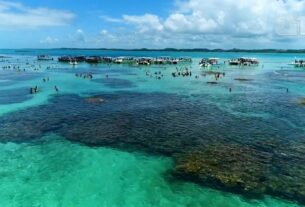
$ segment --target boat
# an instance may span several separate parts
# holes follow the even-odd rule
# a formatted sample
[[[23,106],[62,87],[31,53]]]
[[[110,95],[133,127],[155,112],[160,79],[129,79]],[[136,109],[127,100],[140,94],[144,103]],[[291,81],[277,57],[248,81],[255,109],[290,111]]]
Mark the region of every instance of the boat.
[[[147,66],[152,64],[153,63],[153,59],[151,58],[143,57],[136,60],[136,62],[137,65],[147,65]]]
[[[290,64],[294,66],[294,67],[301,68],[305,68],[305,60],[299,60],[295,59],[295,61]]]
[[[122,64],[123,62],[123,58],[121,57],[117,57],[119,58],[116,58],[112,61],[116,64]]]
[[[153,60],[153,64],[161,65],[166,64],[166,61],[162,58],[157,58]]]
[[[71,65],[77,65],[78,63],[76,59],[71,59],[69,63]]]
[[[38,61],[50,61],[54,60],[54,58],[48,55],[38,55],[37,58]]]
[[[176,58],[165,56],[163,57],[161,57],[157,59],[159,62],[162,62],[162,64],[178,64],[179,60]]]
[[[229,60],[228,64],[229,62],[229,66],[230,65],[236,66],[241,64],[240,60],[238,59],[233,59]]]
[[[98,56],[91,56],[86,58],[86,62],[92,64],[97,64],[102,62],[102,58]]]
[[[241,58],[229,60],[229,65],[238,66],[252,66],[259,65],[259,61],[255,58],[251,58],[241,57]]]
[[[90,64],[97,64],[101,63],[106,64],[122,64],[143,65],[154,65],[152,64],[161,65],[165,65],[169,64],[174,65],[181,63],[191,63],[193,59],[189,58],[185,58],[165,57],[160,57],[156,58],[148,57],[112,57],[90,56],[62,56],[58,58],[59,63],[60,62],[69,63],[71,64],[75,62],[79,63],[82,62],[86,62]],[[216,59],[210,59],[212,65],[216,61],[217,63]]]
[[[61,62],[70,62],[72,59],[72,57],[68,56],[62,56],[58,58],[58,61]]]
[[[200,68],[201,67],[205,67],[206,68],[210,66],[212,66],[208,63],[207,59],[202,59],[199,63]]]
[[[101,57],[101,62],[104,63],[109,63],[107,64],[112,63],[113,59],[112,57]]]
[[[132,57],[118,57],[113,59],[113,63],[118,64],[133,64],[135,61],[136,60]]]
[[[191,63],[192,62],[192,58],[188,57],[179,57],[178,60],[180,63]]]
[[[213,66],[214,65],[218,65],[218,60],[220,59],[216,58],[209,58],[208,60],[209,61],[207,62]]]
[[[71,58],[75,60],[78,62],[85,62],[86,61],[86,57],[84,56],[76,56]]]
[[[255,58],[246,58],[242,57],[241,59],[240,57],[241,64],[245,66],[258,65],[259,63],[259,61]]]
[[[68,63],[76,61],[77,62],[82,62],[86,61],[86,57],[84,56],[62,56],[58,58],[59,63],[60,62],[64,62]]]
[[[200,67],[208,67],[216,65],[218,65],[218,60],[220,59],[216,58],[206,58],[202,59],[199,63]]]

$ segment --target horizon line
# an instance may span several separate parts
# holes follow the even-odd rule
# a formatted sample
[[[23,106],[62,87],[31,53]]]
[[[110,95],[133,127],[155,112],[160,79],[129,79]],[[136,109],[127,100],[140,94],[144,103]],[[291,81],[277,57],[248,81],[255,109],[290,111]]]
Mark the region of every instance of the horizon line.
[[[117,51],[150,51],[154,52],[154,51],[158,52],[158,51],[187,52],[264,52],[273,53],[271,52],[278,53],[305,53],[305,49],[271,49],[273,48],[265,49],[242,49],[236,48],[228,49],[224,49],[216,48],[218,49],[198,48],[160,48],[156,49],[148,48],[132,48],[134,49],[128,48],[86,48],[60,47],[58,48],[4,48],[0,49],[1,50],[15,50],[21,52],[28,52],[25,50],[99,50],[112,51],[110,50]]]

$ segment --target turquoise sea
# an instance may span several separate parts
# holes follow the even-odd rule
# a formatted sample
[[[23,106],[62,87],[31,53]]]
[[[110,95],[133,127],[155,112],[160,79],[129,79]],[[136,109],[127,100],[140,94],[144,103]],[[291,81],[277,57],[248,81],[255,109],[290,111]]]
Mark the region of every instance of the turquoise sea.
[[[0,207],[115,206],[175,206],[234,207],[294,207],[304,205],[305,193],[305,107],[303,103],[305,96],[305,70],[288,65],[295,59],[304,59],[305,55],[300,54],[252,53],[227,53],[120,51],[53,49],[55,50],[0,50]],[[56,58],[62,55],[156,57],[164,56],[193,58],[193,62],[180,65],[161,65],[145,66],[97,64],[93,65],[81,63],[75,66],[58,62]],[[245,67],[222,65],[207,69],[200,68],[198,64],[201,58],[216,57],[223,63],[231,58],[245,57],[256,57],[260,62],[259,66]],[[191,77],[172,77],[177,67],[179,71],[188,68],[192,73]],[[55,57],[54,61],[37,61],[36,55],[45,54]],[[215,82],[215,72],[225,73],[220,79]],[[38,93],[30,95],[30,87],[38,87]],[[77,75],[93,73],[92,80]],[[203,165],[211,168],[208,174]],[[225,183],[213,183],[214,179]],[[54,91],[55,85],[60,91]]]

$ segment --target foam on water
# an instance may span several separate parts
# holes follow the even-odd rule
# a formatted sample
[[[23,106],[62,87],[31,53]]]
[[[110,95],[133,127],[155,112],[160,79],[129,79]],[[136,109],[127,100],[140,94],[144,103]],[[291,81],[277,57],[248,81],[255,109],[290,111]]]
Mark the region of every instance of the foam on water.
[[[0,206],[11,207],[22,207],[42,206],[46,207],[61,206],[119,206],[186,206],[227,207],[294,207],[298,205],[269,198],[259,201],[247,201],[238,196],[200,187],[193,184],[170,181],[165,174],[172,166],[172,159],[161,157],[151,157],[143,154],[126,152],[104,148],[91,148],[68,142],[55,135],[47,135],[39,143],[25,144],[0,144],[0,162],[1,166],[0,173]]]

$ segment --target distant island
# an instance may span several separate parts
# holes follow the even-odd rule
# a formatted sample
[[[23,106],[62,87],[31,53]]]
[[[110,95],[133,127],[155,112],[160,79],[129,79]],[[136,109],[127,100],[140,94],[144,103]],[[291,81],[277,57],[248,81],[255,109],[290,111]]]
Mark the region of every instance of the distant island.
[[[59,49],[74,50],[105,50],[124,51],[154,51],[161,52],[159,51],[172,52],[240,52],[259,53],[305,53],[305,49],[239,49],[235,48],[231,49],[211,49],[203,48],[183,49],[172,48],[156,49],[141,48],[137,49],[127,49],[109,48],[61,48]]]
[[[31,52],[31,50],[90,50],[119,51],[150,51],[155,52],[153,51],[159,52],[163,52],[161,51],[168,52],[229,52],[233,52],[237,53],[241,52],[245,53],[305,53],[305,49],[239,49],[235,48],[231,49],[211,49],[203,48],[183,49],[172,48],[156,49],[143,48],[135,49],[129,49],[109,48],[51,48],[47,49],[37,48],[26,48],[22,49],[7,49],[10,50],[15,50],[15,52]]]

